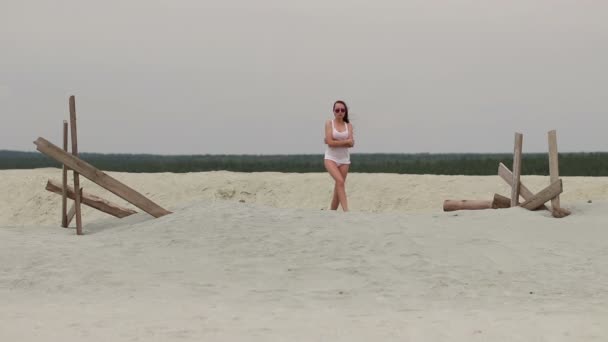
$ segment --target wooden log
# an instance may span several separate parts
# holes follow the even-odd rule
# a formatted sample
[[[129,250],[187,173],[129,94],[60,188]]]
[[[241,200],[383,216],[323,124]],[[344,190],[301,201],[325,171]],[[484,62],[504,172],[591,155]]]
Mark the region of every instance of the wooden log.
[[[57,161],[65,164],[71,169],[76,171],[88,179],[132,204],[138,208],[146,212],[155,217],[160,217],[171,213],[136,191],[77,157],[66,153],[50,142],[45,139],[40,137],[33,143],[37,146],[37,150]]]
[[[499,163],[498,174],[508,185],[512,186],[513,179],[513,175],[509,169],[502,163]],[[533,197],[534,193],[531,191],[520,181],[520,196],[527,200]],[[550,210],[546,206],[542,206],[541,209]]]
[[[520,205],[522,207],[530,210],[534,210],[561,193],[563,190],[562,184],[562,180],[560,179],[553,183]]]
[[[556,131],[554,130],[548,132],[549,158],[550,183],[556,182],[559,178],[558,156]],[[556,198],[551,199],[551,205],[553,211],[560,208],[560,200],[559,196],[554,197]]]
[[[514,151],[513,158],[513,176],[511,198],[511,206],[517,206],[519,202],[520,186],[521,162],[522,153],[523,135],[520,133],[515,133]]]
[[[495,194],[492,203],[492,208],[494,209],[509,208],[511,203],[511,201],[509,197],[503,196],[499,194]]]
[[[62,169],[62,204],[61,221],[64,228],[68,227],[67,214],[67,184],[68,170],[65,164],[63,164]],[[64,151],[68,152],[68,124],[65,119],[63,122],[63,147]]]
[[[504,208],[510,208],[510,198],[497,194],[495,194],[493,200],[445,200],[443,204],[443,211],[469,210],[495,209]]]
[[[70,121],[71,135],[72,151],[72,155],[78,156],[77,135],[76,115],[75,104],[75,96],[70,96],[69,101]],[[82,227],[81,206],[81,202],[80,193],[76,191],[75,196],[75,211],[77,227],[77,235],[83,235]],[[76,170],[73,170],[74,184],[74,189],[80,189],[79,174]]]
[[[492,209],[492,200],[445,200],[443,204],[443,210],[447,212],[449,211],[464,210],[471,210]]]
[[[127,208],[122,207],[116,204],[94,195],[82,192],[81,194],[82,204],[83,204],[109,214],[119,218],[123,218],[136,213],[134,210]],[[46,190],[59,194],[61,194],[62,189],[59,184],[49,179],[46,186]],[[74,189],[71,187],[67,187],[67,195],[70,199],[74,199],[75,197]]]

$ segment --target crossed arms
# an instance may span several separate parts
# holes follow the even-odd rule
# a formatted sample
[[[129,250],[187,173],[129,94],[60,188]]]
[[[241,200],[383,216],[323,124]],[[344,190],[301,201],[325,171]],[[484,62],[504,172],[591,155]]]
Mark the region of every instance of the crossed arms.
[[[337,140],[333,139],[332,128],[331,121],[328,120],[325,125],[325,137],[324,141],[328,146],[333,147],[354,147],[354,142],[352,125],[347,122],[349,135],[346,140]]]

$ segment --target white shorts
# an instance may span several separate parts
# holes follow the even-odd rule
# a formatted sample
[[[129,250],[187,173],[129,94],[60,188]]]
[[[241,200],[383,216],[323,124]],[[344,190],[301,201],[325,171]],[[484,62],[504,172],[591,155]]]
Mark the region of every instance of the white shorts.
[[[348,165],[350,164],[350,160],[337,160],[330,158],[326,157],[323,159],[328,160],[330,160],[336,163],[338,167],[342,166],[343,165]]]

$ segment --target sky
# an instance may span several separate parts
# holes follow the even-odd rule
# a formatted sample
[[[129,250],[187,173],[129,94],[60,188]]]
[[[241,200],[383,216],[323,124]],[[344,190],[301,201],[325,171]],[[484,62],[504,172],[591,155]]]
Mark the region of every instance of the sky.
[[[337,98],[348,102],[356,143],[352,153],[394,153],[513,152],[514,132],[524,133],[523,152],[547,152],[547,132],[556,128],[560,152],[608,151],[608,1],[600,0],[384,0],[372,1],[350,0],[219,0],[129,0],[56,0],[52,1],[0,0],[0,150],[36,151],[32,142],[40,135],[61,146],[62,121],[68,119],[68,96],[76,95],[78,142],[80,152],[178,154],[323,154],[324,121],[333,118],[332,105]]]

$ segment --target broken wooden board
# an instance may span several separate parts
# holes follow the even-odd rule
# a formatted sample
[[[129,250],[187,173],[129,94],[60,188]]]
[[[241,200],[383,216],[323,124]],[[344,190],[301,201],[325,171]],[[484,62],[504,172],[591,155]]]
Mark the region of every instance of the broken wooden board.
[[[119,218],[123,218],[138,212],[131,209],[122,207],[121,206],[94,195],[87,193],[81,192],[81,203],[88,206]],[[46,190],[59,194],[62,194],[62,186],[56,182],[49,179],[46,186]],[[69,186],[66,189],[66,193],[67,197],[73,200],[75,199],[75,192],[73,187]]]

